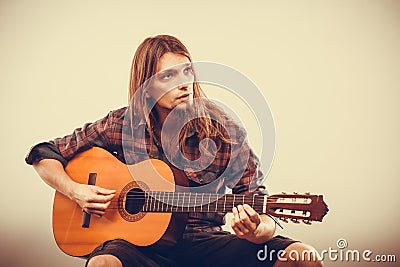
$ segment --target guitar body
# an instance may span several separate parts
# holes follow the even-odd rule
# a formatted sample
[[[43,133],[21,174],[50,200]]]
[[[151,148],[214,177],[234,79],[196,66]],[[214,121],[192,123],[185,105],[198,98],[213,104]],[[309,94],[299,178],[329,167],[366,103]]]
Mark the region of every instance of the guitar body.
[[[125,202],[128,192],[145,191],[151,190],[156,191],[175,192],[175,184],[186,185],[186,178],[183,173],[159,160],[147,160],[134,165],[128,166],[122,163],[105,150],[98,148],[92,148],[74,157],[67,165],[66,171],[73,180],[79,183],[88,184],[90,175],[95,176],[95,181],[90,183],[104,188],[118,190],[109,207],[101,218],[85,215],[79,205],[60,193],[55,193],[53,209],[53,231],[56,242],[62,251],[73,256],[83,256],[88,254],[101,243],[110,239],[121,238],[139,246],[146,246],[153,245],[164,246],[173,245],[180,237],[185,227],[187,213],[156,212],[156,213],[139,211],[135,213],[127,212],[125,208]],[[86,226],[82,225],[86,216]]]

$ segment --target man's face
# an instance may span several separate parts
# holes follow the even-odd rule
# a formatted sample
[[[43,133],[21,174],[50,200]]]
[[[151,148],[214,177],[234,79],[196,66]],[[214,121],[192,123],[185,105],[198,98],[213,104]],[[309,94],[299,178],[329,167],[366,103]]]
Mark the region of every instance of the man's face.
[[[179,54],[168,52],[161,57],[157,67],[157,73],[152,78],[149,88],[147,92],[149,97],[151,97],[158,102],[157,103],[158,108],[171,110],[181,103],[188,101],[193,100],[193,88],[194,76],[191,63],[187,57]]]

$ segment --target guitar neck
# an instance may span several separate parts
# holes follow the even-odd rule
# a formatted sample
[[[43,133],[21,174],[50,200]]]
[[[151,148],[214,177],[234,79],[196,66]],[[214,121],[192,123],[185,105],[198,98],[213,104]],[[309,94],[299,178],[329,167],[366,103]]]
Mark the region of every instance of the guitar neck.
[[[225,212],[232,212],[232,207],[239,205],[248,204],[259,213],[266,213],[266,206],[267,196],[259,195],[220,194],[206,193],[176,192],[165,192],[147,191],[143,197],[142,195],[143,206],[142,211],[149,212]],[[127,196],[128,199],[134,197],[138,198],[138,196]]]

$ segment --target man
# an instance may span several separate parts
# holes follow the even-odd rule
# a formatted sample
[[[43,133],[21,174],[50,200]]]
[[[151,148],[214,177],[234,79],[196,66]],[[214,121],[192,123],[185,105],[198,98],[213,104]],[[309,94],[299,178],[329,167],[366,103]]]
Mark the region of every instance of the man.
[[[208,101],[196,80],[196,76],[192,66],[192,60],[186,47],[174,36],[160,35],[145,39],[136,51],[132,64],[130,86],[130,107],[110,112],[106,117],[76,130],[70,135],[34,146],[26,158],[27,163],[32,164],[42,179],[53,188],[77,203],[85,212],[103,217],[116,193],[115,189],[77,183],[70,178],[64,169],[69,160],[79,153],[94,146],[106,149],[124,163],[131,164],[139,162],[147,157],[160,159],[166,162],[178,162],[179,167],[185,174],[191,188],[205,188],[209,192],[221,192],[228,186],[234,194],[262,194],[264,187],[260,186],[264,178],[258,166],[258,160],[247,144],[245,131],[224,113],[220,108]],[[285,266],[321,266],[320,262],[313,259],[307,261],[280,257],[276,254],[265,262],[257,258],[257,253],[266,246],[271,250],[280,250],[301,252],[312,247],[285,237],[275,236],[275,221],[267,215],[258,213],[248,205],[239,205],[233,208],[233,218],[231,224],[234,234],[223,231],[221,227],[224,223],[224,213],[190,213],[183,236],[174,246],[166,249],[136,246],[122,239],[110,240],[100,245],[88,257],[87,266],[203,266],[208,265]],[[185,121],[177,133],[174,124]]]

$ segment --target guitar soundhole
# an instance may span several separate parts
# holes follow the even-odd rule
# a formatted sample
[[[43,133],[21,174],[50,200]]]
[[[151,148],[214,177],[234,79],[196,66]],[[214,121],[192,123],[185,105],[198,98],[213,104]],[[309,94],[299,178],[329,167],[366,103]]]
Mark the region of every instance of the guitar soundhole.
[[[147,213],[141,210],[145,203],[145,191],[149,190],[148,186],[144,183],[140,181],[132,181],[125,185],[125,186],[121,191],[118,200],[118,209],[119,213],[123,219],[130,222],[134,222],[138,221],[143,218]]]
[[[145,202],[145,195],[142,189],[138,188],[133,188],[126,194],[125,207],[126,212],[132,215],[135,214],[139,213],[142,209]]]

